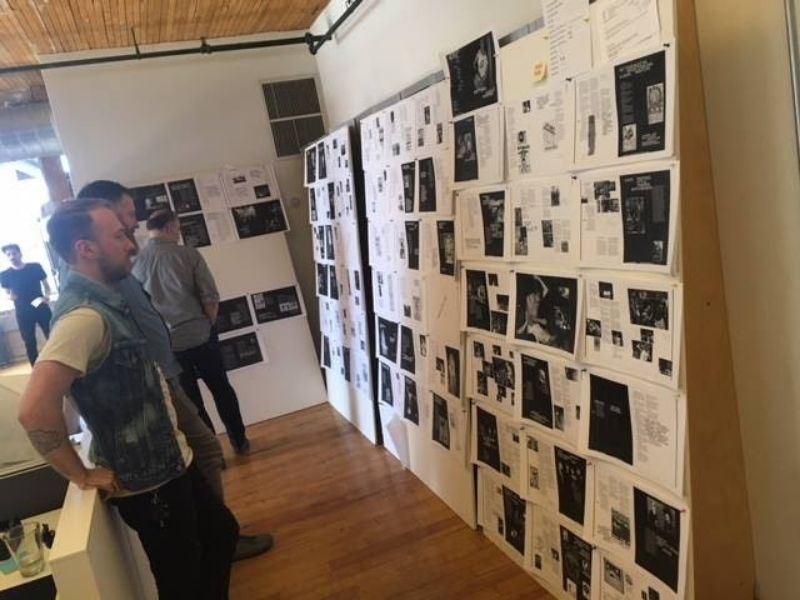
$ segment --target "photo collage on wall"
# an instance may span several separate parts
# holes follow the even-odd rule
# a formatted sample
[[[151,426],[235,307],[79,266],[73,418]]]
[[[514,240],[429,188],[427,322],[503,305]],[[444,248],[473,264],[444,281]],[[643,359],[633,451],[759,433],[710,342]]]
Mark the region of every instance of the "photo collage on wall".
[[[328,377],[338,377],[346,383],[345,388],[369,398],[372,396],[371,349],[367,320],[365,286],[370,284],[363,278],[350,135],[348,127],[343,127],[316,141],[304,149],[304,169],[317,282],[317,298],[320,308],[320,330],[321,366],[325,369]],[[395,403],[399,393],[389,385],[391,375],[378,372],[379,384],[385,402]],[[397,361],[398,332],[394,330],[391,340],[385,338],[389,333],[384,330],[384,337],[378,336],[388,354],[390,344],[394,349],[394,360]]]
[[[200,173],[187,177],[170,179],[160,183],[132,187],[137,218],[140,222],[140,229],[144,231],[144,224],[155,211],[164,209],[173,210],[178,217],[182,241],[186,245],[198,248],[230,243],[256,236],[285,232],[289,229],[274,171],[271,166],[256,165],[246,168],[227,168],[216,172]]]
[[[445,79],[364,117],[360,122],[376,331],[376,354],[381,374],[381,404],[405,425],[410,455],[428,458],[409,467],[424,479],[437,469],[461,476],[460,467],[437,462],[442,451],[466,456],[478,471],[478,520],[485,534],[552,590],[573,598],[684,598],[690,518],[684,487],[686,404],[680,362],[683,325],[682,286],[678,261],[680,169],[675,152],[675,50],[669,20],[660,21],[657,1],[596,0],[592,3],[544,2],[545,27],[501,45],[492,31],[441,53]],[[535,38],[545,50],[534,56],[522,51]],[[450,489],[436,489],[452,505]],[[320,254],[326,237],[319,233]]]
[[[247,168],[231,168],[179,177],[161,179],[162,183],[135,186],[131,187],[137,218],[141,222],[137,234],[142,237],[140,244],[145,243],[146,222],[157,210],[172,210],[177,216],[181,234],[181,243],[194,248],[212,250],[218,246],[235,243],[250,237],[289,231],[274,170],[271,165],[255,165]],[[282,288],[264,291],[241,290],[241,295],[221,299],[214,334],[218,336],[226,370],[232,371],[269,362],[264,339],[267,323],[304,314],[303,303],[298,286],[293,283]]]

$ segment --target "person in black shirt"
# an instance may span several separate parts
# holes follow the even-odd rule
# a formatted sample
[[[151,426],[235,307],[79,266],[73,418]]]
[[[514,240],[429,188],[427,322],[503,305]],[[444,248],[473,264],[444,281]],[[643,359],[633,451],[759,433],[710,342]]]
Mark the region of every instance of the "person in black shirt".
[[[48,304],[51,291],[45,271],[39,263],[23,263],[20,247],[16,244],[9,244],[2,247],[3,252],[11,264],[10,268],[0,273],[0,286],[6,290],[9,296],[14,303],[17,322],[20,333],[25,345],[29,362],[33,365],[38,356],[38,351],[36,337],[36,325],[38,324],[45,336],[49,336],[50,328],[51,312]]]

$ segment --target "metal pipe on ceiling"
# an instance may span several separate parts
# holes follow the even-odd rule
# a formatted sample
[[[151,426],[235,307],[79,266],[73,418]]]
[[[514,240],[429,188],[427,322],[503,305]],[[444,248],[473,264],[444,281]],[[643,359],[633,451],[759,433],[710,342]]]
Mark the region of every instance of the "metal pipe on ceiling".
[[[344,12],[329,28],[324,34],[318,35],[307,32],[302,36],[247,42],[241,42],[221,44],[210,44],[203,38],[198,47],[169,50],[143,52],[139,50],[138,43],[134,42],[135,52],[127,54],[112,55],[35,64],[0,67],[0,77],[7,75],[15,75],[26,72],[39,72],[47,70],[158,58],[237,51],[303,44],[307,45],[311,54],[316,54],[325,43],[331,40],[335,32],[353,13],[364,0],[353,0]]]

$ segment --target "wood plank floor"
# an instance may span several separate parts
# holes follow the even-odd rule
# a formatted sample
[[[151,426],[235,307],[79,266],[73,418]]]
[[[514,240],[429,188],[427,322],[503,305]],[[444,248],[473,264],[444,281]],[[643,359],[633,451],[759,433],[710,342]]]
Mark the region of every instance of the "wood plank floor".
[[[465,598],[542,599],[552,597],[481,534],[468,528],[452,511],[384,449],[374,447],[328,405],[321,405],[248,428],[253,450],[247,458],[234,458],[224,440],[229,468],[225,472],[227,502],[240,520],[244,533],[271,531],[276,537],[276,547],[266,555],[235,564],[231,589],[231,600],[290,598],[307,599],[396,598],[431,599]]]

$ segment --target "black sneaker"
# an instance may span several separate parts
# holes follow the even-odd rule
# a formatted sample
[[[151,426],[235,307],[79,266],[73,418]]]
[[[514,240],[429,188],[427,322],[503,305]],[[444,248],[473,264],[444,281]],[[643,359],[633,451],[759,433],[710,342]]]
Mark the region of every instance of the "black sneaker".
[[[237,455],[245,455],[249,454],[251,446],[249,440],[245,439],[240,445],[234,445],[234,450]]]
[[[265,553],[273,547],[274,543],[274,539],[272,535],[267,533],[259,535],[240,535],[238,540],[233,558],[233,561],[238,561],[248,559]]]

